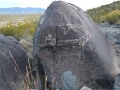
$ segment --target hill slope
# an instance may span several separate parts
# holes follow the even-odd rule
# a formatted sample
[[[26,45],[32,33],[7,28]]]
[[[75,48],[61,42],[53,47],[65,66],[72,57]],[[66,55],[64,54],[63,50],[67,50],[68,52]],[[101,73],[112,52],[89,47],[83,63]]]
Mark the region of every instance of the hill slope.
[[[110,4],[104,5],[100,7],[88,10],[87,11],[88,14],[92,17],[94,21],[99,23],[100,22],[106,22],[120,24],[120,1],[116,1]]]

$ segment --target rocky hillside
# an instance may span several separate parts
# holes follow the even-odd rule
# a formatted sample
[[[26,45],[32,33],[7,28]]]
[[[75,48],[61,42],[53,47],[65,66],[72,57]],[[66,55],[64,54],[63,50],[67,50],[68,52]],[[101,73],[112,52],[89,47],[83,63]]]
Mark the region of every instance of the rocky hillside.
[[[116,1],[110,4],[104,5],[100,7],[91,9],[86,11],[88,12],[87,13],[92,17],[94,21],[98,23],[103,22],[107,22],[111,23],[120,24],[120,1]]]

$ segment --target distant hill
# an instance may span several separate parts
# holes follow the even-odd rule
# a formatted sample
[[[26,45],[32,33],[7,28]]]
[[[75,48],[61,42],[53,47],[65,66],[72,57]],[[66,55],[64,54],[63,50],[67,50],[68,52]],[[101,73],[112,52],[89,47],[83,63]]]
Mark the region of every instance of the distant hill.
[[[87,13],[92,17],[94,21],[99,23],[102,22],[106,22],[120,24],[120,1],[116,1],[110,4],[104,5],[100,7],[91,9],[86,11],[88,12]]]
[[[45,9],[41,8],[30,8],[32,7],[25,8],[15,7],[11,7],[9,8],[0,8],[0,14],[22,14],[35,13],[42,13],[46,10]]]

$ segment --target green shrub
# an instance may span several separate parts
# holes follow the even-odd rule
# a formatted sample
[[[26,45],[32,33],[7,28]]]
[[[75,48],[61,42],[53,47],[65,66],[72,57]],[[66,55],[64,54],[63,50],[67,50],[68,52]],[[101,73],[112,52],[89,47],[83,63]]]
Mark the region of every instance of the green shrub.
[[[25,19],[24,21],[16,23],[12,23],[12,22],[7,23],[7,25],[1,27],[0,29],[0,33],[5,35],[8,36],[12,36],[16,38],[17,39],[21,39],[25,37],[26,37],[26,35],[34,36],[33,35],[34,33],[38,24],[38,19]]]
[[[89,10],[87,10],[87,12],[96,23],[107,22],[115,24],[120,24],[120,1],[116,1],[110,4],[104,5],[100,7],[91,9]]]
[[[95,15],[91,16],[94,21],[98,23],[103,22],[108,22],[112,24],[120,24],[120,10],[118,10],[120,9],[114,10],[106,14],[102,14],[94,16]]]
[[[107,14],[104,15],[103,20],[104,21],[106,21],[110,23],[118,23],[120,19],[120,10],[117,9],[117,10],[112,11]]]

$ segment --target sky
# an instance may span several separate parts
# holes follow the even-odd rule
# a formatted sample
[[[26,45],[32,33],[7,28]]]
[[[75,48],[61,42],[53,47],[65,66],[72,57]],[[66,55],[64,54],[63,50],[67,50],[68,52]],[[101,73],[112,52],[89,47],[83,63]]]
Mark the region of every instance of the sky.
[[[0,8],[13,7],[36,7],[47,8],[50,4],[52,1],[58,1],[56,0],[0,0]],[[84,10],[90,9],[101,6],[102,5],[108,4],[113,2],[116,1],[120,1],[120,0],[63,0],[64,1],[69,2],[67,3],[71,3],[79,7]],[[61,1],[62,1],[62,0],[58,0]]]

